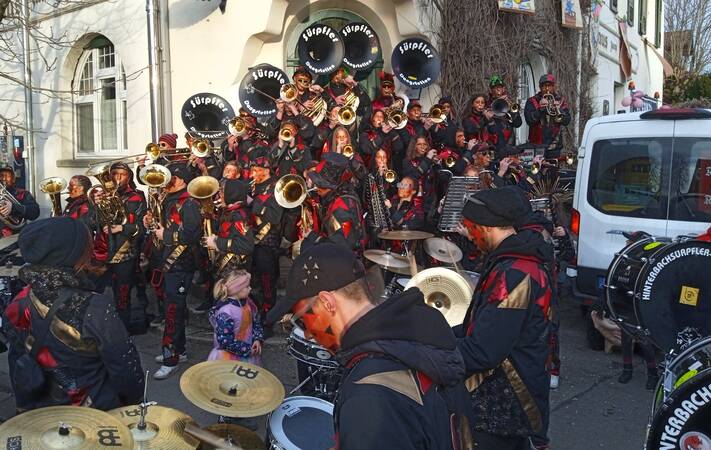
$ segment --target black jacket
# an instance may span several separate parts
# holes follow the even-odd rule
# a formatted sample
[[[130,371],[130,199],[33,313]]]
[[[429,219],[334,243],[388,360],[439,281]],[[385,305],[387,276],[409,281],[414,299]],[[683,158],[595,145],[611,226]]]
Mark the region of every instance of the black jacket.
[[[11,194],[16,199],[18,203],[12,203],[11,216],[15,219],[19,220],[23,219],[27,221],[38,219],[40,212],[39,206],[30,192],[23,189],[13,187],[11,188],[7,188],[9,194]],[[19,233],[19,229],[14,231],[0,223],[0,231],[3,231],[8,234]]]
[[[8,359],[11,375],[14,371],[18,358],[27,352],[25,345],[33,334],[33,325],[43,320],[57,297],[58,288],[64,287],[72,293],[58,310],[52,321],[51,327],[37,356],[37,361],[45,373],[46,381],[44,390],[33,397],[16,395],[17,409],[22,410],[58,405],[89,406],[106,411],[123,405],[138,403],[142,399],[144,378],[139,355],[123,324],[116,314],[111,298],[92,292],[93,285],[86,279],[75,274],[73,269],[29,265],[20,269],[20,278],[30,285],[22,291],[4,312],[5,328],[10,344]],[[13,387],[23,380],[13,379]]]
[[[345,333],[342,340],[342,350],[336,357],[346,367],[336,401],[334,413],[338,445],[340,450],[363,449],[452,449],[452,440],[448,405],[442,392],[444,387],[460,385],[464,372],[462,357],[456,347],[456,341],[444,318],[439,312],[425,305],[421,290],[411,289],[387,300],[358,319]]]
[[[189,194],[186,189],[166,195],[162,205],[164,226],[163,241],[163,253],[161,265],[163,271],[178,272],[191,272],[195,270],[197,264],[196,257],[200,239],[202,235],[203,224],[199,204]]]
[[[507,237],[487,258],[480,279],[459,335],[458,346],[465,360],[467,383],[475,415],[474,430],[505,436],[527,436],[541,431],[547,423],[549,411],[549,375],[546,368],[548,349],[547,343],[549,331],[548,321],[551,296],[551,277],[545,265],[552,258],[550,246],[545,245],[541,234],[531,232]]]

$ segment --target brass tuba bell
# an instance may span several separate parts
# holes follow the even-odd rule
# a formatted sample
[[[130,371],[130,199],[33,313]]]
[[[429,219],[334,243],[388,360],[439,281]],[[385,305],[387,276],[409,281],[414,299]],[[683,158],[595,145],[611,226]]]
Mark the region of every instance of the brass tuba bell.
[[[300,206],[305,200],[309,190],[303,177],[298,175],[288,174],[281,177],[277,182],[274,189],[274,195],[277,203],[284,208],[289,209]]]
[[[39,189],[43,192],[49,195],[52,205],[52,217],[59,217],[62,213],[60,193],[67,187],[67,181],[61,177],[49,177],[39,182]]]
[[[160,189],[168,185],[172,176],[168,168],[162,165],[156,164],[149,164],[141,171],[140,176],[141,181],[150,188]]]

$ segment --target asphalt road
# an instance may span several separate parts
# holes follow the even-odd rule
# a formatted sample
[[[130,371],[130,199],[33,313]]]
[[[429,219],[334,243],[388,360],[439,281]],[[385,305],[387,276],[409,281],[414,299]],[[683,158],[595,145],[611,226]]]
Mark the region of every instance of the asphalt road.
[[[560,389],[551,392],[551,420],[550,433],[553,449],[586,450],[597,448],[612,449],[642,449],[652,395],[644,389],[645,369],[641,359],[636,357],[634,378],[630,384],[620,385],[616,380],[621,368],[621,357],[619,353],[607,354],[590,350],[585,343],[584,323],[578,307],[569,299],[563,299],[561,310],[561,338],[562,372]],[[216,422],[217,417],[190,404],[180,392],[179,382],[181,372],[164,381],[149,381],[149,397],[162,405],[184,411],[202,425],[208,425]],[[284,383],[287,393],[297,385],[295,361],[286,352],[285,335],[279,334],[267,341],[264,351],[263,365]],[[205,320],[193,320],[190,330],[189,362],[182,367],[204,361],[211,347],[208,333],[202,328]],[[152,360],[159,351],[160,335],[155,331],[134,338],[143,360],[144,369],[155,371],[159,366]],[[0,354],[0,416],[7,418],[14,415],[14,399],[9,386],[6,357]],[[259,432],[264,436],[266,417],[258,418]]]

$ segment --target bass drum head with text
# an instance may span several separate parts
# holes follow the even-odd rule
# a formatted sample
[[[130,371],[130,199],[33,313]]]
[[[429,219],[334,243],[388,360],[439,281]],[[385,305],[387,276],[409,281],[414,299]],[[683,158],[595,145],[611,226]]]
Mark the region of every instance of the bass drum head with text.
[[[273,448],[288,450],[327,450],[335,447],[335,434],[333,420],[333,413],[334,405],[324,400],[313,397],[301,396],[294,396],[286,399],[275,411],[270,414],[268,421],[268,438]]]
[[[675,347],[678,333],[688,327],[697,329],[703,337],[711,335],[711,242],[691,240],[666,246],[654,254],[641,270],[635,288],[635,311],[643,325],[649,332],[651,341],[665,351]]]
[[[652,421],[648,436],[646,448],[650,450],[666,449],[701,450],[711,450],[711,369],[707,369],[680,385],[657,410]]]

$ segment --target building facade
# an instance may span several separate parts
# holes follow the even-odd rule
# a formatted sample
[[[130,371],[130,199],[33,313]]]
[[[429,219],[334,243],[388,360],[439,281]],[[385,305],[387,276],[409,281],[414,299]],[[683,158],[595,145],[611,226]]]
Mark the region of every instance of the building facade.
[[[146,145],[155,138],[151,123],[151,79],[149,73],[149,36],[147,3],[157,6],[157,43],[160,72],[156,112],[162,124],[160,132],[174,132],[179,135],[179,146],[184,145],[182,107],[191,97],[202,93],[221,97],[234,112],[239,109],[238,86],[249,68],[261,63],[268,63],[281,68],[290,76],[298,63],[296,42],[302,30],[314,22],[326,23],[339,30],[347,22],[366,22],[376,31],[382,48],[381,59],[374,69],[362,76],[362,82],[374,95],[377,87],[376,74],[381,69],[391,71],[390,58],[393,47],[401,40],[410,37],[432,37],[427,28],[435,8],[420,0],[227,0],[223,13],[218,0],[75,0],[52,8],[44,2],[34,4],[32,18],[38,33],[64,35],[60,45],[42,47],[42,58],[35,51],[31,64],[34,89],[35,182],[50,176],[68,177],[84,172],[90,163],[141,153]],[[596,59],[597,75],[594,83],[597,115],[618,110],[625,94],[626,78],[620,67],[619,47],[621,40],[617,18],[630,9],[634,18],[627,30],[631,62],[631,77],[646,93],[661,92],[663,77],[660,61],[649,45],[664,47],[656,14],[661,14],[661,0],[629,0],[635,7],[628,7],[625,0],[619,0],[616,13],[607,4],[600,15]],[[21,85],[0,78],[0,115],[19,120],[24,116],[24,91]],[[543,57],[534,57],[522,65],[519,87],[521,99],[538,91],[537,79],[549,70]],[[416,93],[425,107],[436,102],[438,95],[437,85]],[[22,79],[22,65],[0,63],[3,72]],[[18,29],[3,29],[2,34],[19,39]],[[37,194],[44,209],[49,207],[48,199]],[[638,25],[645,18],[646,29]]]

